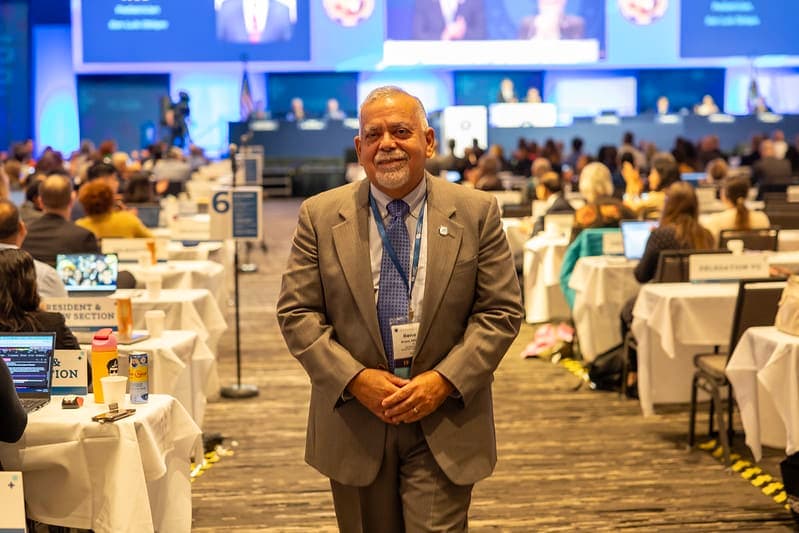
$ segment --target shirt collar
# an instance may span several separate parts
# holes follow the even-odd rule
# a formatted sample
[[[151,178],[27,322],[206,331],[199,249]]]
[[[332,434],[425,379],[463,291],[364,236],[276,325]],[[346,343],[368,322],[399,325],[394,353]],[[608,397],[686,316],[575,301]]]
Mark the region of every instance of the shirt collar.
[[[410,215],[417,219],[422,206],[422,201],[426,195],[426,179],[424,176],[419,184],[409,193],[402,199],[409,205],[410,211]],[[370,192],[375,200],[379,210],[383,217],[387,216],[388,211],[387,204],[394,199],[389,196],[370,183]]]

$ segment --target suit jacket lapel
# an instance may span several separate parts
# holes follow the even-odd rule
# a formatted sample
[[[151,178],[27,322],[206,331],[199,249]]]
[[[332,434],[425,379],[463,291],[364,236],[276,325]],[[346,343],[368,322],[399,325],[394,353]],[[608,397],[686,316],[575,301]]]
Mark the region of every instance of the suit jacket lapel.
[[[418,355],[430,330],[433,319],[441,303],[458,256],[462,238],[463,226],[452,219],[455,212],[455,206],[441,193],[435,178],[427,175],[427,188],[428,192],[427,209],[427,255],[424,296],[422,306],[422,320],[416,346],[416,351]]]
[[[368,331],[380,353],[385,357],[385,352],[379,330],[372,277],[369,242],[368,205],[369,180],[364,180],[357,189],[355,203],[341,208],[340,216],[345,220],[332,228],[334,245],[344,276]]]

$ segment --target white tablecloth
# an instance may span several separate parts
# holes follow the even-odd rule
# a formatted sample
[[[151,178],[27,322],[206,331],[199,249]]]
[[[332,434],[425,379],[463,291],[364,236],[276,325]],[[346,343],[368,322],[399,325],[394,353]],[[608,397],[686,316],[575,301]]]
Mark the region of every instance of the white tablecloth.
[[[113,423],[101,424],[91,421],[92,416],[106,410],[105,404],[94,404],[93,396],[89,394],[83,407],[76,410],[61,410],[61,397],[56,397],[44,408],[30,415],[28,425],[22,438],[17,444],[0,444],[0,459],[6,469],[22,471],[28,515],[39,522],[92,530],[98,533],[138,533],[147,531],[188,532],[191,528],[190,454],[198,441],[200,430],[179,402],[170,396],[152,395],[148,404],[135,405],[136,412],[133,416]]]
[[[746,442],[757,461],[762,457],[762,445],[784,448],[789,456],[799,451],[799,337],[783,333],[772,327],[756,327],[745,330],[728,364],[726,371],[738,403],[746,436]]]
[[[625,303],[637,293],[640,286],[633,275],[633,271],[637,262],[614,256],[592,256],[580,258],[576,264],[569,282],[569,287],[575,290],[575,298],[572,313],[583,358],[589,362],[594,360],[596,356],[621,343],[620,322],[620,312]]]
[[[799,230],[780,230],[778,238],[778,251],[799,251]]]
[[[168,394],[175,397],[192,416],[197,425],[202,427],[207,396],[215,396],[218,392],[218,379],[216,375],[216,361],[213,353],[194,331],[171,331],[165,331],[161,338],[151,338],[132,344],[122,344],[118,345],[121,375],[127,375],[128,362],[127,354],[133,351],[143,351],[149,353],[149,393],[154,394]],[[90,351],[90,344],[82,347]]]
[[[567,238],[559,236],[552,236],[542,233],[525,242],[523,261],[523,277],[526,318],[527,323],[536,323],[545,322],[557,317],[562,318],[570,316],[570,311],[559,284],[559,279],[563,258],[569,243]]]
[[[187,260],[171,260],[164,263],[143,267],[136,263],[123,263],[120,268],[131,272],[137,280],[137,288],[145,288],[146,276],[158,274],[162,281],[162,289],[187,289],[204,288],[210,290],[220,307],[226,305],[227,295],[224,266],[218,262],[206,260],[197,261]]]
[[[738,282],[697,284],[677,283],[645,284],[640,290],[633,312],[632,330],[638,343],[638,391],[643,415],[653,415],[655,403],[689,402],[691,383],[694,370],[693,357],[696,353],[711,351],[714,345],[726,346],[729,342],[738,287]]]
[[[146,329],[144,317],[146,311],[152,309],[160,309],[165,311],[166,316],[165,329],[172,330],[186,330],[195,331],[214,353],[216,353],[219,340],[228,327],[215,299],[207,289],[163,289],[157,299],[152,299],[146,290],[138,289],[126,289],[116,291],[110,298],[131,298],[133,309],[133,329]]]
[[[529,239],[532,229],[532,223],[529,217],[523,218],[502,218],[503,228],[506,234],[516,268],[522,267],[522,259],[525,242]]]
[[[169,241],[167,246],[168,260],[212,260],[222,263],[221,250],[223,250],[223,243],[220,241],[203,241],[194,246],[185,246],[182,241]]]

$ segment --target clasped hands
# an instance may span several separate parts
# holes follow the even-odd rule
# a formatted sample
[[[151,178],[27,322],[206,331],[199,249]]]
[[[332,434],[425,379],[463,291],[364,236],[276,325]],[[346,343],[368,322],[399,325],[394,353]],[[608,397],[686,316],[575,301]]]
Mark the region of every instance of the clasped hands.
[[[348,390],[362,404],[385,423],[394,424],[415,422],[434,412],[452,392],[455,388],[440,373],[434,370],[425,372],[409,380],[396,376],[388,371],[376,369],[364,369],[348,385]]]

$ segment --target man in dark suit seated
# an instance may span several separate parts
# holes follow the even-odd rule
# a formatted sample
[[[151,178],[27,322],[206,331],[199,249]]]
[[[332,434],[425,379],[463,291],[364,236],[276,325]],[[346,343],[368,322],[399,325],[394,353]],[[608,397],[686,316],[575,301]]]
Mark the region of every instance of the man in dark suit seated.
[[[56,263],[56,254],[61,253],[99,253],[100,249],[96,239],[92,232],[78,226],[70,221],[71,211],[75,197],[70,180],[66,176],[53,174],[39,184],[39,193],[44,215],[30,224],[22,248],[27,251],[36,259],[54,267]]]
[[[550,171],[542,176],[536,188],[536,195],[539,200],[546,202],[546,210],[543,215],[539,216],[534,223],[533,236],[544,230],[544,216],[548,214],[553,214],[574,213],[574,209],[568,202],[563,195],[562,190],[562,181],[556,172]]]
[[[290,40],[292,35],[292,26],[289,10],[284,4],[274,0],[225,0],[217,12],[216,18],[217,40],[238,43],[264,43]]]

